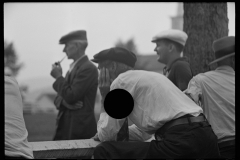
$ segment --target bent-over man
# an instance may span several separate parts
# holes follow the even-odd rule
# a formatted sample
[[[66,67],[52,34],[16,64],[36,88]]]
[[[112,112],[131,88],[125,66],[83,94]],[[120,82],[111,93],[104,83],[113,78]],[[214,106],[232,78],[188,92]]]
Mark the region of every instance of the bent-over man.
[[[211,158],[219,156],[217,142],[217,138],[208,122],[202,113],[202,108],[196,104],[180,90],[164,75],[153,72],[137,70],[133,70],[136,60],[135,54],[123,48],[116,47],[104,50],[95,55],[93,61],[97,63],[100,70],[100,75],[99,86],[103,99],[108,92],[117,89],[123,89],[127,91],[132,95],[134,102],[134,107],[132,112],[127,118],[133,122],[133,125],[129,126],[129,140],[134,142],[127,142],[128,138],[120,138],[125,141],[118,141],[119,137],[118,134],[121,129],[127,122],[125,118],[121,119],[115,119],[109,116],[103,107],[97,127],[97,133],[94,139],[99,139],[102,143],[95,148],[94,154],[94,158],[105,158],[109,159],[122,158],[138,158],[142,159],[147,158]],[[156,139],[149,142],[143,142],[150,138],[154,134]],[[123,100],[120,95],[118,100]]]

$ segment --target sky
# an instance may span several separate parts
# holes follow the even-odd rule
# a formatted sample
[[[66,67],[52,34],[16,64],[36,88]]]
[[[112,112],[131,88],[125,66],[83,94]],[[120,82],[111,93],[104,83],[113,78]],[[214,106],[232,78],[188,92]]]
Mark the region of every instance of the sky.
[[[138,51],[142,54],[155,54],[154,50],[155,44],[151,42],[152,37],[159,32],[171,28],[171,16],[176,15],[178,3],[159,3],[161,2],[149,3],[85,3],[74,3],[4,3],[4,39],[8,42],[13,42],[17,54],[20,62],[24,63],[24,67],[20,71],[16,78],[20,84],[25,82],[30,79],[40,79],[47,76],[51,80],[50,84],[55,80],[50,76],[51,68],[53,63],[62,59],[66,55],[62,51],[65,45],[59,45],[59,39],[64,35],[74,30],[86,29],[89,44],[86,50],[86,54],[92,60],[93,55],[104,49],[112,47],[120,39],[124,41],[134,38]],[[235,35],[235,3],[228,3],[229,35]],[[61,64],[63,69],[63,75],[65,75],[72,61],[65,58]]]

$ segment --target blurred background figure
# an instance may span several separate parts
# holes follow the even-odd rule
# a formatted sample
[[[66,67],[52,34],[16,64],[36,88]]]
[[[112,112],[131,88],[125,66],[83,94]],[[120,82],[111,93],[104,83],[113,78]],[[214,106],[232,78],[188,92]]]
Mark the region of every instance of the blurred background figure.
[[[32,148],[29,144],[27,139],[28,135],[28,132],[26,128],[25,123],[23,116],[23,110],[22,99],[17,81],[13,78],[8,76],[4,76],[5,82],[4,84],[5,88],[5,141],[5,159],[18,159],[22,158],[31,159],[33,158],[33,153]]]
[[[62,37],[59,42],[61,44],[65,44],[63,51],[67,54],[68,59],[73,59],[74,62],[70,65],[70,68],[65,77],[65,79],[62,75],[62,70],[61,66],[58,62],[54,64],[51,72],[51,76],[56,79],[53,85],[54,90],[58,93],[54,103],[59,111],[57,119],[57,123],[55,135],[53,139],[56,140],[88,139],[94,136],[97,132],[97,128],[94,113],[94,108],[97,91],[98,83],[98,74],[97,67],[93,63],[89,61],[88,57],[85,55],[85,51],[88,45],[87,36],[85,30],[77,30],[79,31],[74,31]]]

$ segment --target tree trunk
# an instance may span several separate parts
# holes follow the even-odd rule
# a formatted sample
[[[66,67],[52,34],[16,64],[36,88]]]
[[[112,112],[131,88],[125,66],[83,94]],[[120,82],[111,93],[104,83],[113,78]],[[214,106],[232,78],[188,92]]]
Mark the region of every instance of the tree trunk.
[[[210,69],[208,64],[216,58],[213,51],[212,46],[213,41],[220,38],[228,35],[228,23],[229,21],[227,15],[227,3],[225,2],[223,3],[184,3],[183,8],[184,6],[184,15],[183,19],[184,19],[183,29],[188,35],[188,39],[184,51],[184,55],[190,59],[190,64],[194,75],[208,71]],[[211,70],[216,68],[216,64],[211,66]]]

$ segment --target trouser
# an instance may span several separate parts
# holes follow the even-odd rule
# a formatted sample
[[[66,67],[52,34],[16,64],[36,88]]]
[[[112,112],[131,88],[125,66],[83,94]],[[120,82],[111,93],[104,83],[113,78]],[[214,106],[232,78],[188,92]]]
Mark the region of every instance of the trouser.
[[[232,159],[233,158],[234,160],[235,156],[235,145],[230,145],[232,146],[219,147],[219,151],[220,151],[221,158],[228,159]]]
[[[166,133],[160,136],[164,138],[161,141],[153,140],[150,142],[115,142],[111,141],[107,142],[103,142],[96,147],[94,151],[94,158],[100,159],[104,158],[104,159],[127,158],[137,159],[154,158],[188,158],[219,158],[219,152],[217,142],[217,138],[208,122],[197,122],[195,123],[178,125],[174,126],[164,132]]]

